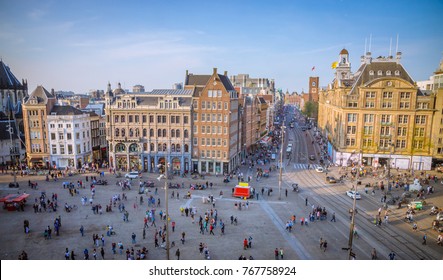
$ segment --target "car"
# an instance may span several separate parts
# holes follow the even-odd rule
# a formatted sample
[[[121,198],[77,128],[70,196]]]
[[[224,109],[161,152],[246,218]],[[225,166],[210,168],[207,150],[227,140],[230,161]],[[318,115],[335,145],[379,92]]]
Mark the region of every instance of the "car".
[[[348,190],[350,191],[346,191],[346,195],[354,199],[354,195],[355,197],[356,200],[360,200],[361,199],[361,195],[359,193],[352,190]]]
[[[335,178],[331,176],[327,176],[326,178],[326,182],[331,183],[336,183],[337,182]]]
[[[324,168],[320,166],[315,168],[316,172],[322,173],[323,171],[324,173]]]
[[[311,160],[315,160],[315,156],[314,155],[310,155],[309,158]]]
[[[139,173],[137,172],[130,172],[126,174],[125,173],[125,178],[135,179],[139,177]]]

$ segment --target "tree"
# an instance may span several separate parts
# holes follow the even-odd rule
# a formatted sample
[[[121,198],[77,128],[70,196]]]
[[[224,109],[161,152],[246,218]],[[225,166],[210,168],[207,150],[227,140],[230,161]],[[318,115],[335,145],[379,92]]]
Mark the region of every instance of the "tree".
[[[318,112],[318,103],[311,101],[307,101],[309,102],[306,102],[304,107],[303,114],[310,118],[316,118],[317,120]]]

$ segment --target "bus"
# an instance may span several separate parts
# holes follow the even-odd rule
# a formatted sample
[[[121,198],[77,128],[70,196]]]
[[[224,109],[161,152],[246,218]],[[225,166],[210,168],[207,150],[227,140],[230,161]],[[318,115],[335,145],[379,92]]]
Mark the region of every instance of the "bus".
[[[286,149],[287,159],[289,159],[292,153],[292,147],[287,146],[289,147]]]

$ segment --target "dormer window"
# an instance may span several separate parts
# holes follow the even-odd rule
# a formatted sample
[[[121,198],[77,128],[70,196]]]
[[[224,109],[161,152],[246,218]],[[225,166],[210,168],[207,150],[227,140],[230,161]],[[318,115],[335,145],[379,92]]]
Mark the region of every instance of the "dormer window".
[[[374,75],[374,71],[372,70],[370,70],[369,73],[369,75],[373,76]]]
[[[389,71],[386,71],[386,75],[391,75],[391,71],[387,70]]]
[[[398,70],[396,70],[395,73],[396,76],[399,76],[400,75],[400,71]]]
[[[382,75],[382,70],[378,70],[378,75]]]

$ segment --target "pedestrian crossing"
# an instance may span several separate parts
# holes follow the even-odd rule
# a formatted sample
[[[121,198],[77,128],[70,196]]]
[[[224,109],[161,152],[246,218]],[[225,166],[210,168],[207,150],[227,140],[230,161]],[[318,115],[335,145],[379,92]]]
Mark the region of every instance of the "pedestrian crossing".
[[[294,169],[299,170],[307,170],[309,165],[309,169],[312,169],[313,170],[317,168],[317,167],[321,167],[321,165],[317,164],[298,163],[295,163],[294,165]]]

